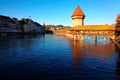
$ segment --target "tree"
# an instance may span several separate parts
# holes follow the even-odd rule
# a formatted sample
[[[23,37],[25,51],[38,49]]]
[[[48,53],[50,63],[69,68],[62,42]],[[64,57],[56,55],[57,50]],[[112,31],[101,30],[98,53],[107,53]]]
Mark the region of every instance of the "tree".
[[[116,19],[116,22],[119,23],[120,23],[120,15],[119,13]]]
[[[116,19],[116,31],[119,31],[120,33],[120,15],[119,13]]]

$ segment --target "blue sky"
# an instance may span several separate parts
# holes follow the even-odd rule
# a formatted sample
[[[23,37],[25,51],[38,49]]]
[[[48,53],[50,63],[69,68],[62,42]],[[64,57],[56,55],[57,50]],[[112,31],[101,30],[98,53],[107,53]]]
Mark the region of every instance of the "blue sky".
[[[85,19],[85,23],[86,25],[93,24],[111,24],[115,23],[115,20],[117,16],[120,12],[120,0],[0,0],[0,15],[4,15],[12,17],[15,17],[19,19],[23,17],[25,18],[29,18],[27,17],[31,16],[33,20],[39,22],[41,24],[43,24],[45,22],[46,24],[50,24],[59,25],[59,24],[72,26],[72,21],[71,16],[78,4],[80,6],[86,16]]]

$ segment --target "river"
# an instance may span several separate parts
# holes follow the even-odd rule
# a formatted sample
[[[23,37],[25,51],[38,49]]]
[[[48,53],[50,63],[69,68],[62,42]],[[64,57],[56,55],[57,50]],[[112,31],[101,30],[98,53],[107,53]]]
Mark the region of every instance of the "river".
[[[118,49],[114,43],[109,39],[108,38],[105,42],[103,37],[98,37],[96,42],[95,40],[94,42],[94,37],[90,37],[90,40],[87,39],[87,37],[84,37],[84,41],[74,41],[71,39],[67,37],[63,36],[58,36],[50,34],[45,34],[47,35],[26,36],[0,36],[0,80],[119,80],[120,78],[120,49]]]

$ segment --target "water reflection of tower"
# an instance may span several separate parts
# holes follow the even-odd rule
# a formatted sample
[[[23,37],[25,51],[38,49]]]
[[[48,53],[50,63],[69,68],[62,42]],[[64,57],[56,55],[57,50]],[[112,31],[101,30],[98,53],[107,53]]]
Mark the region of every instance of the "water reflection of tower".
[[[72,49],[73,63],[73,67],[75,68],[79,68],[81,65],[81,58],[82,58],[80,46],[80,42],[71,40],[72,39],[67,38],[68,42],[70,45]]]
[[[80,42],[75,41],[73,44],[75,45],[72,46],[73,56],[75,67],[79,67],[81,63],[81,57],[82,59],[80,47]]]

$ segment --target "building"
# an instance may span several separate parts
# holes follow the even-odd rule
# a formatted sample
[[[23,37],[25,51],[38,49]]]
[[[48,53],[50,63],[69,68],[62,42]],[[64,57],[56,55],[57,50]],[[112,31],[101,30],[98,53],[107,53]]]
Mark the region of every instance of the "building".
[[[27,32],[31,32],[40,33],[44,33],[45,31],[43,27],[43,26],[36,22],[31,19],[21,18],[20,21],[21,25],[21,29],[24,29],[21,31]]]
[[[102,31],[106,32],[108,32],[112,33],[110,32],[114,33],[116,28],[111,26],[107,24],[101,25],[84,25],[84,21],[85,15],[79,6],[77,6],[77,7],[72,15],[72,20],[73,26],[72,24],[73,27],[69,30],[77,31],[84,32],[88,33],[87,32],[95,33],[93,32],[104,32]]]
[[[43,27],[43,26],[36,22],[31,19],[29,19],[23,18],[19,20],[16,18],[12,18],[8,16],[6,16],[0,15],[0,34],[3,33],[15,33],[20,32],[24,32],[28,33],[26,32],[40,33],[45,33],[45,31]]]
[[[79,26],[84,25],[84,20],[85,16],[83,12],[79,6],[77,6],[77,7],[71,17],[72,17],[72,24],[73,28],[75,26],[81,25]]]
[[[11,18],[7,16],[0,15],[0,32],[17,32],[16,27],[16,23],[14,19],[15,18]]]
[[[106,38],[111,38],[113,41],[115,38],[115,33],[116,27],[115,27],[111,25],[105,24],[101,25],[97,24],[99,25],[84,25],[84,21],[85,15],[82,10],[81,10],[79,6],[77,6],[77,7],[71,17],[72,17],[72,22],[73,24],[71,28],[69,29],[63,30],[59,30],[53,31],[53,33],[59,35],[63,35],[67,36],[71,38],[73,38],[73,40],[84,40],[84,36],[87,36],[88,37],[88,41],[89,40],[91,36],[94,36],[94,41],[97,41],[97,37],[100,36],[104,37],[104,41],[106,41]]]

